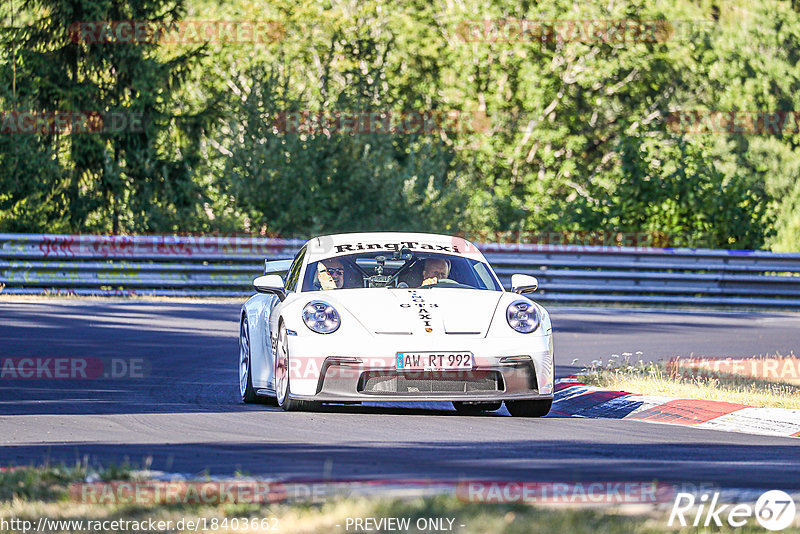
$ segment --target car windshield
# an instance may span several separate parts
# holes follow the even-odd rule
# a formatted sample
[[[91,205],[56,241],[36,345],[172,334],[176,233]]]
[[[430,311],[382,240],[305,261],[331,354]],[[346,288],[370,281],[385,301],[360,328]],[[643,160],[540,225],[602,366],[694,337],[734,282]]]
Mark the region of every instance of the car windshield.
[[[461,288],[502,291],[502,288],[486,263],[476,260],[448,254],[399,252],[392,254],[373,251],[329,258],[309,264],[304,277],[303,291],[314,291],[336,289],[365,288]]]

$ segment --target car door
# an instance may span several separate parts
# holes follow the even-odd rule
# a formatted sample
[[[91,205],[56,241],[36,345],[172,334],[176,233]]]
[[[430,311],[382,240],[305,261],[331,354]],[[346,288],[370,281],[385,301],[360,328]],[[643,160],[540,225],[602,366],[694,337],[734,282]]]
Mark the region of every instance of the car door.
[[[267,368],[269,387],[274,390],[274,354],[276,347],[278,332],[278,323],[284,303],[289,301],[292,294],[296,292],[300,280],[303,272],[303,266],[306,253],[305,245],[296,255],[288,272],[285,279],[284,286],[287,291],[287,298],[282,302],[276,297],[274,297],[269,308],[266,312],[268,316],[265,322],[269,334],[264,338],[269,342],[264,352],[267,356]]]

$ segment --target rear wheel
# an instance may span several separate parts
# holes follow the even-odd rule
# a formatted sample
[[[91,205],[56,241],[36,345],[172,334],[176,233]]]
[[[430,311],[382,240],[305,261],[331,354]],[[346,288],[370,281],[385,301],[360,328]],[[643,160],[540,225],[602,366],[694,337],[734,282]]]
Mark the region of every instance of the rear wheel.
[[[291,389],[289,368],[290,370],[289,359],[288,340],[285,326],[281,322],[279,329],[277,344],[277,349],[275,355],[275,369],[274,374],[276,395],[278,404],[284,411],[303,411],[312,410],[318,407],[319,403],[309,401],[295,400],[290,398]]]
[[[549,412],[552,405],[552,399],[538,399],[535,400],[505,401],[506,407],[512,416],[525,417],[545,417]]]
[[[240,326],[240,335],[239,342],[240,348],[239,371],[239,390],[242,403],[255,403],[260,402],[260,398],[256,394],[252,384],[251,357],[250,346],[249,328],[246,316],[243,315]]]

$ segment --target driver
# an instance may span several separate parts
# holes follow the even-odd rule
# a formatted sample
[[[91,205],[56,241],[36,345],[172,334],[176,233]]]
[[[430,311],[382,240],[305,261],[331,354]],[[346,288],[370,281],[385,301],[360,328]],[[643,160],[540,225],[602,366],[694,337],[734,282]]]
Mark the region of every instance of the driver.
[[[330,258],[317,263],[318,278],[322,290],[339,289],[344,286],[345,272],[342,262],[337,258]]]
[[[421,286],[432,285],[443,279],[447,279],[449,275],[451,265],[447,259],[441,258],[429,258],[424,261],[422,276],[423,280]]]

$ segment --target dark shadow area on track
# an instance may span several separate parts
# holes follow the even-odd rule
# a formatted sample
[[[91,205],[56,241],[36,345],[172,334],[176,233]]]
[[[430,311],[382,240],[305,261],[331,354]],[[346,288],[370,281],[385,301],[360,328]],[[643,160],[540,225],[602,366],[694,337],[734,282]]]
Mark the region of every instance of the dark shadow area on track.
[[[141,389],[131,388],[127,382],[117,384],[113,381],[103,381],[100,387],[96,381],[73,381],[69,389],[39,381],[34,387],[18,381],[0,381],[0,415],[82,415],[141,414],[224,413],[270,411],[283,412],[274,405],[274,398],[263,404],[245,404],[240,402],[235,387],[210,383],[197,386],[197,391],[175,391],[170,385],[156,386],[150,385]],[[412,402],[370,402],[362,404],[322,404],[313,413],[339,413],[401,415],[437,415],[460,416],[449,401]],[[504,407],[496,411],[461,417],[477,417],[510,416]],[[229,371],[231,382],[237,378]],[[190,384],[180,382],[182,388]]]
[[[231,475],[235,470],[251,476],[317,480],[358,478],[369,479],[430,479],[447,480],[472,479],[530,481],[640,481],[745,488],[800,489],[800,446],[729,445],[707,442],[634,446],[565,440],[547,441],[526,440],[503,442],[416,442],[397,444],[384,442],[345,444],[203,442],[187,444],[106,444],[76,443],[59,445],[7,446],[0,449],[0,463],[7,465],[54,463],[74,464],[86,460],[99,467],[129,462],[135,466],[150,464],[152,469],[191,474]]]
[[[124,384],[117,387],[111,382],[105,382],[101,390],[88,387],[76,387],[68,390],[39,384],[34,388],[4,383],[0,387],[0,415],[80,415],[214,413],[250,412],[263,410],[278,411],[277,407],[257,404],[247,405],[238,401],[236,391],[228,385],[223,388],[228,391],[216,392],[213,384],[206,385],[207,390],[194,392],[174,392],[168,386],[150,387],[142,391],[127,388]],[[422,403],[423,407],[414,407],[414,403],[387,403],[383,405],[322,405],[315,413],[355,413],[417,415],[458,415],[448,401]],[[502,408],[502,412],[492,412],[480,416],[509,415]],[[228,402],[220,402],[220,395],[228,397]]]
[[[50,379],[46,378],[16,379],[6,369],[0,381],[0,415],[57,414],[167,413],[220,411],[227,412],[247,409],[236,403],[238,345],[235,313],[238,306],[226,304],[146,303],[102,303],[77,301],[51,304],[46,302],[0,303],[0,355],[4,358],[82,358],[99,359],[109,366],[112,359],[142,361],[145,372],[116,378],[100,376],[94,379],[76,378]]]
[[[234,322],[238,320],[238,315],[230,313],[230,309],[218,309],[211,306],[207,308],[199,308],[190,312],[174,309],[167,312],[154,307],[145,311],[137,312],[124,307],[99,311],[94,308],[83,308],[61,307],[58,311],[63,316],[38,313],[34,311],[13,310],[13,315],[6,310],[0,311],[0,328],[12,330],[70,330],[79,325],[93,329],[114,327],[126,329],[136,329],[156,332],[181,330],[188,333],[194,330],[187,321],[195,321]],[[149,322],[148,326],[131,324],[131,319]],[[169,318],[164,323],[159,324],[158,316]],[[70,313],[86,315],[82,317],[67,317]],[[235,329],[231,332],[220,332],[220,335],[237,334]],[[37,340],[38,336],[27,338]],[[10,336],[4,336],[4,342]],[[26,323],[19,327],[18,323]],[[13,321],[12,326],[7,325]]]

